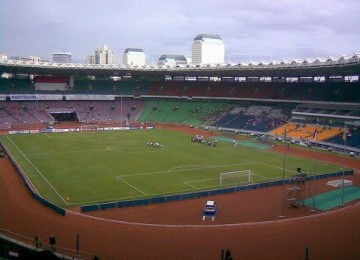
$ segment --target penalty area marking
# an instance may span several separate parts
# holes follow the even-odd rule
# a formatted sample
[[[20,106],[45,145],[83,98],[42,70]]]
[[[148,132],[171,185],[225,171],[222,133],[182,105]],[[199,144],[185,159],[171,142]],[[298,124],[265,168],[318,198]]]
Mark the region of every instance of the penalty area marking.
[[[129,147],[134,150],[136,151],[131,151],[129,150],[131,149],[123,150],[115,148],[114,148],[110,145],[105,148],[106,151],[122,153],[134,154],[149,153],[160,152],[164,150],[164,147],[156,147],[152,150],[139,150],[137,151],[134,149],[139,149],[139,147]],[[159,148],[161,149],[156,149]]]
[[[210,186],[202,187],[198,187],[192,184],[194,184],[204,182],[212,181],[216,180],[215,181],[219,179],[217,178],[213,178],[209,179],[204,179],[192,181],[185,181],[184,184],[185,184],[193,188],[194,189],[205,188],[209,189],[208,188],[218,187],[216,186]]]
[[[260,164],[270,167],[277,169],[283,169],[282,167],[276,166],[266,163],[262,162],[257,162]],[[292,169],[285,168],[285,171],[287,171],[295,173],[297,172],[294,170],[290,170]]]
[[[191,170],[202,170],[220,168],[224,167],[237,166],[251,164],[256,164],[260,162],[247,162],[245,163],[232,164],[216,165],[186,165],[174,167],[167,170],[160,171],[154,172],[149,172],[130,174],[120,175],[114,176],[117,177],[126,177],[143,176],[147,175],[166,174],[172,173],[185,172]]]
[[[115,178],[131,187],[132,188],[141,193],[144,195],[148,195],[146,193],[136,187],[129,183],[124,180],[118,176],[115,176]]]

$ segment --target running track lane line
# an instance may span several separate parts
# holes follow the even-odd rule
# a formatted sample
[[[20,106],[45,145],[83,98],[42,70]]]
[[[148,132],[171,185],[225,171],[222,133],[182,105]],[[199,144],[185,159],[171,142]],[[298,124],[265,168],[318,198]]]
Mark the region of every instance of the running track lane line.
[[[95,221],[102,221],[107,223],[111,223],[127,225],[138,226],[150,227],[171,228],[224,228],[228,227],[251,226],[257,226],[272,225],[278,223],[292,223],[296,224],[298,221],[317,218],[334,214],[340,214],[344,211],[349,210],[360,207],[360,202],[343,207],[337,209],[306,216],[291,218],[264,221],[254,222],[233,223],[223,224],[206,225],[198,224],[161,224],[138,222],[131,222],[123,220],[108,219],[103,217],[98,217],[89,215],[82,213],[77,212],[70,210],[66,210],[66,213],[76,216],[91,219]]]

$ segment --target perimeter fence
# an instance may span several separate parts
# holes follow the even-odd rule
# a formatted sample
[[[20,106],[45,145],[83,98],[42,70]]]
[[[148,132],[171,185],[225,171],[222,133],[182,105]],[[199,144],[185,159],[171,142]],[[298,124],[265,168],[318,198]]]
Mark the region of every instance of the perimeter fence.
[[[6,154],[11,160],[13,164],[20,176],[23,181],[24,181],[25,185],[28,189],[33,197],[47,207],[48,207],[53,210],[57,213],[63,216],[65,216],[66,212],[66,210],[53,203],[46,199],[42,197],[30,180],[24,171],[13,156],[9,150],[4,144],[0,142],[0,145],[4,150]]]
[[[117,208],[121,208],[146,205],[185,200],[211,196],[230,193],[240,192],[265,188],[276,186],[284,185],[292,183],[293,178],[289,178],[282,180],[284,179],[270,180],[270,181],[232,187],[204,191],[194,192],[182,194],[163,196],[133,200],[120,201],[114,202],[101,203],[83,206],[80,208],[82,213],[93,211],[110,209]],[[344,170],[335,172],[313,175],[306,177],[306,181],[343,176],[353,175],[353,170]]]

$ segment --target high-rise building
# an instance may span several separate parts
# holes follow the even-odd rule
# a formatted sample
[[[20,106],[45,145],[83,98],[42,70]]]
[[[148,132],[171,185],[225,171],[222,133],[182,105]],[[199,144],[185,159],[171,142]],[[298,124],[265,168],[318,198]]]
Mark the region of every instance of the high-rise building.
[[[213,34],[198,34],[194,39],[192,46],[192,64],[223,64],[225,60],[225,47],[223,41],[219,35]]]
[[[187,61],[184,55],[177,55],[165,54],[160,56],[158,63],[159,66],[171,66],[186,65],[187,63]]]
[[[113,50],[109,49],[107,45],[103,45],[105,46],[100,47],[95,50],[95,64],[102,64],[100,65],[109,64],[115,64],[115,55]]]
[[[92,54],[88,56],[87,55],[85,62],[87,64],[95,64],[95,56],[96,55]]]
[[[127,48],[124,53],[123,56],[123,65],[138,66],[144,66],[145,64],[145,54],[142,49],[131,48]]]
[[[71,55],[72,57],[71,53],[63,52],[59,52],[51,54],[53,55],[53,62],[56,63],[71,63]]]

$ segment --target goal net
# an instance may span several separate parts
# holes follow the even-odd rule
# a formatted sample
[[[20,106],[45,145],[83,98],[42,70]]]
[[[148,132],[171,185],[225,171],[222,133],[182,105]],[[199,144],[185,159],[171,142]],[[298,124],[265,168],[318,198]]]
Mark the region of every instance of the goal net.
[[[80,127],[80,131],[98,131],[98,125],[81,125]]]
[[[220,186],[227,186],[242,185],[251,183],[253,178],[253,172],[250,170],[239,170],[241,171],[236,171],[226,172],[220,173]]]

